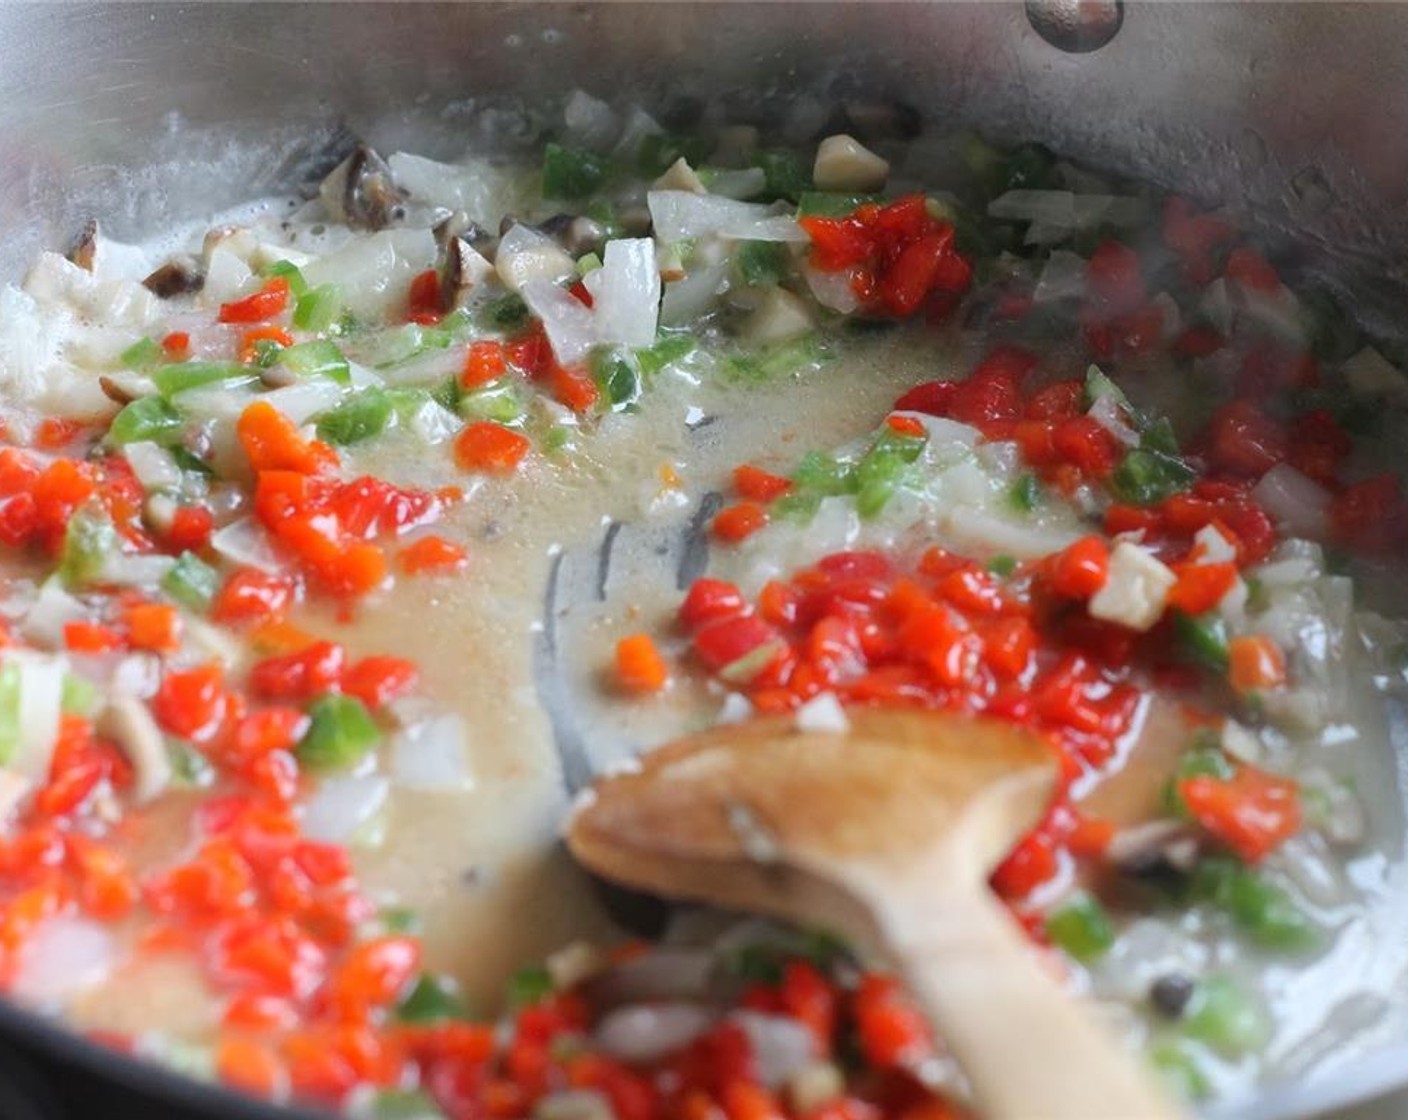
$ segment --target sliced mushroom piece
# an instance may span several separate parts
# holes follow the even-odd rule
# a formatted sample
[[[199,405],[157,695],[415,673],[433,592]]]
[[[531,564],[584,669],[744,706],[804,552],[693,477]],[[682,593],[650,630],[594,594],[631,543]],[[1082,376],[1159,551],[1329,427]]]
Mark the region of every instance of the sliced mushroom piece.
[[[782,288],[771,288],[744,324],[740,335],[749,343],[756,346],[768,346],[792,340],[810,333],[815,327],[809,305],[800,297]]]
[[[329,214],[354,229],[377,231],[404,217],[405,193],[397,185],[390,167],[381,156],[365,144],[359,144],[347,158],[333,170],[323,182],[319,194]]]
[[[462,210],[456,210],[451,212],[434,226],[432,231],[435,237],[437,246],[444,250],[457,238],[465,240],[472,246],[477,247],[492,240],[492,235]]]
[[[160,298],[167,299],[180,295],[198,292],[204,284],[204,273],[197,261],[188,256],[170,260],[158,267],[142,281],[143,286]]]
[[[495,259],[495,269],[506,287],[515,292],[521,292],[525,284],[534,279],[545,279],[556,284],[574,274],[576,269],[575,261],[555,242],[538,230],[522,225],[514,225],[501,237]]]
[[[1170,875],[1186,875],[1193,870],[1201,851],[1201,837],[1193,826],[1183,821],[1163,819],[1120,830],[1111,840],[1106,852],[1108,861],[1123,873],[1140,878],[1161,878]]]
[[[813,179],[817,189],[832,191],[876,191],[884,186],[890,170],[888,161],[866,148],[849,135],[839,134],[825,138],[818,147],[813,170]]]
[[[708,190],[697,173],[684,158],[680,157],[662,174],[653,182],[653,190],[678,190],[687,191],[697,194],[707,194]]]
[[[148,378],[140,375],[127,373],[100,374],[98,381],[104,395],[117,404],[124,405],[156,393],[156,385]]]
[[[94,271],[97,249],[97,240],[99,229],[97,219],[89,218],[65,253],[66,259],[80,268],[90,273]]]
[[[139,803],[151,801],[170,784],[172,773],[170,760],[162,734],[147,705],[130,696],[119,696],[109,701],[99,716],[96,727],[99,733],[115,742],[132,763],[135,775],[134,796]]]
[[[494,266],[463,237],[455,237],[446,247],[444,263],[441,270],[441,309],[447,311],[461,304],[464,296],[494,274]]]
[[[600,224],[591,218],[583,215],[559,214],[549,219],[540,226],[541,231],[558,242],[570,256],[579,257],[587,253],[601,252],[606,243],[606,232]]]

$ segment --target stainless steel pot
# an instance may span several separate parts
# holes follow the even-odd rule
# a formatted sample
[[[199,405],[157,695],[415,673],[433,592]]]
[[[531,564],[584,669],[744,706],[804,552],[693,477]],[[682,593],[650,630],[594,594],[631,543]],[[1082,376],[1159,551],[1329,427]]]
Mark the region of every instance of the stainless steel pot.
[[[1408,8],[1391,5],[1130,3],[1114,40],[1090,53],[1065,53],[1035,33],[1022,4],[798,4],[290,5],[0,4],[0,279],[13,279],[40,248],[61,245],[92,215],[117,237],[131,237],[296,183],[319,169],[330,144],[349,129],[374,143],[449,156],[465,149],[469,124],[485,107],[498,108],[500,123],[573,86],[681,112],[720,98],[781,123],[821,120],[836,102],[877,97],[918,108],[928,127],[973,126],[998,139],[1035,140],[1094,164],[1129,172],[1237,211],[1264,233],[1308,248],[1307,264],[1336,278],[1378,330],[1392,329],[1408,285]],[[0,1005],[0,1034],[67,1071],[58,1085],[87,1085],[93,1114],[128,1115],[121,1101],[159,1103],[192,1115],[258,1115],[265,1111],[101,1053]],[[1399,1016],[1351,1058],[1306,1085],[1275,1086],[1237,1114],[1252,1119],[1305,1115],[1408,1083],[1408,1000],[1398,993]],[[1408,763],[1408,732],[1399,721],[1395,744]]]

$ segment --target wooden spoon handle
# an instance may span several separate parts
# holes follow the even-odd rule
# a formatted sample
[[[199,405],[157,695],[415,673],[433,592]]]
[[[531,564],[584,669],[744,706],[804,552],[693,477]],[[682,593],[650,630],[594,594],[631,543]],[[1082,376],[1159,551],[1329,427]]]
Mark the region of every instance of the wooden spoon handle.
[[[903,908],[880,914],[882,933],[930,1019],[968,1077],[981,1112],[989,1120],[1175,1120],[1183,1114],[1147,1081],[1136,1061],[1117,1046],[1083,1006],[1046,972],[1019,928],[984,887],[946,892],[940,902],[905,891]]]

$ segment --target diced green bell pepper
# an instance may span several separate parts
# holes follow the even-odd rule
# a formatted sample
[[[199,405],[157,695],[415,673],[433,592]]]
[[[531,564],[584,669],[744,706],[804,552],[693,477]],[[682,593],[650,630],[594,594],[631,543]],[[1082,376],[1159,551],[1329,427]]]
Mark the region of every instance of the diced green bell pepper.
[[[20,667],[12,661],[0,662],[0,766],[14,762],[20,739],[20,714],[22,675]]]
[[[1212,1087],[1189,1043],[1175,1039],[1165,1039],[1152,1047],[1148,1056],[1156,1074],[1175,1097],[1190,1102],[1201,1101],[1210,1095]]]
[[[261,276],[268,278],[282,277],[287,281],[290,293],[296,298],[304,295],[309,289],[305,278],[299,268],[290,261],[282,259],[268,264],[260,270]]]
[[[1114,932],[1104,909],[1096,898],[1086,892],[1078,892],[1047,917],[1045,925],[1046,932],[1051,941],[1077,961],[1088,963],[1097,959],[1110,949],[1114,942]]]
[[[57,571],[64,585],[70,590],[81,588],[97,579],[101,572],[106,556],[118,549],[117,531],[106,515],[84,509],[71,516],[67,524]]]
[[[309,289],[298,295],[293,314],[293,325],[300,330],[320,332],[329,330],[338,321],[343,311],[344,303],[340,289],[334,284],[328,283]]]
[[[653,346],[636,351],[636,358],[643,377],[647,378],[651,377],[667,366],[693,352],[695,345],[694,339],[685,334],[663,335]]]
[[[1251,994],[1229,977],[1222,975],[1204,977],[1197,985],[1184,1020],[1184,1030],[1189,1037],[1205,1043],[1226,1059],[1235,1060],[1260,1050],[1270,1038],[1270,1025],[1266,1014]]]
[[[733,265],[738,278],[746,286],[770,286],[778,284],[787,273],[788,259],[785,247],[780,242],[744,241],[738,245],[733,258]]]
[[[165,358],[165,353],[159,343],[148,337],[144,337],[124,350],[118,358],[124,367],[138,371],[146,371],[159,363]]]
[[[163,366],[152,373],[152,379],[161,395],[168,398],[187,391],[216,383],[230,381],[250,381],[254,379],[247,366],[234,362],[192,361]]]
[[[548,143],[545,149],[542,182],[542,192],[545,198],[561,200],[577,200],[596,193],[605,181],[607,168],[604,159],[588,150],[568,147],[554,143]]]
[[[339,445],[350,445],[376,436],[385,429],[393,413],[393,401],[386,391],[376,386],[369,386],[323,415],[317,422],[317,432],[320,439]]]
[[[630,351],[615,348],[595,352],[592,356],[591,365],[593,376],[603,399],[612,411],[626,410],[639,399],[641,389],[640,374]]]
[[[511,1007],[519,1008],[536,1003],[551,995],[554,990],[554,981],[546,968],[538,966],[529,966],[520,969],[512,975],[509,982],[508,1001]]]
[[[429,974],[423,974],[397,1007],[396,1018],[402,1022],[419,1023],[439,1022],[449,1019],[469,1019],[468,1010],[453,988],[442,979]]]
[[[1314,948],[1321,940],[1319,932],[1308,916],[1296,905],[1289,894],[1257,871],[1229,857],[1217,856],[1203,859],[1194,872],[1191,888],[1193,898],[1212,904],[1226,913],[1236,925],[1253,943],[1270,950],[1297,952]]]
[[[172,568],[168,570],[161,583],[162,589],[172,598],[190,610],[203,613],[208,607],[218,587],[219,579],[217,571],[190,551],[181,554]]]
[[[110,425],[107,437],[109,441],[119,446],[134,442],[153,442],[167,446],[180,438],[185,426],[185,421],[175,408],[160,396],[149,396],[128,403],[114,418]]]
[[[87,678],[74,673],[65,673],[62,683],[61,700],[61,708],[66,713],[87,717],[91,717],[97,710],[101,698],[97,687]],[[0,708],[4,701],[0,698]]]
[[[490,420],[503,424],[509,424],[521,420],[527,411],[522,388],[513,379],[502,379],[469,392],[460,392],[454,409],[464,418]]]
[[[837,218],[849,216],[860,206],[867,203],[878,203],[882,201],[879,195],[816,191],[807,190],[801,193],[798,200],[797,217],[813,216],[827,218]]]
[[[784,199],[795,202],[812,187],[811,169],[802,155],[792,149],[775,149],[758,152],[754,157],[753,164],[764,171],[765,177],[764,196],[769,199]]]
[[[295,749],[295,753],[300,762],[311,770],[321,771],[349,768],[377,745],[381,738],[381,733],[364,704],[354,697],[334,694],[325,696],[314,702],[309,709],[310,725]]]
[[[376,1092],[371,1102],[370,1120],[443,1120],[444,1114],[428,1094],[420,1090],[383,1089]]]
[[[1025,473],[1016,479],[1012,485],[1008,495],[1009,502],[1013,508],[1020,512],[1027,513],[1033,512],[1043,502],[1043,492],[1040,482],[1035,474]]]
[[[1222,617],[1214,612],[1193,616],[1174,610],[1174,629],[1183,655],[1191,662],[1218,673],[1226,672],[1229,661],[1228,644],[1226,623]]]
[[[283,350],[279,356],[280,364],[301,379],[317,377],[323,377],[345,385],[350,381],[350,369],[347,359],[335,343],[328,340],[315,340],[294,345]]]

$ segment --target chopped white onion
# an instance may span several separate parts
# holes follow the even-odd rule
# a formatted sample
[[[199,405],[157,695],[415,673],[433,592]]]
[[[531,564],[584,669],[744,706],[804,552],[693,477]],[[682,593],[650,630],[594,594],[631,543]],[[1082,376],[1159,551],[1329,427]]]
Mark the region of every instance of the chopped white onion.
[[[1069,529],[1041,525],[1028,521],[1016,522],[966,505],[952,509],[948,517],[947,527],[950,533],[961,542],[972,547],[1012,556],[1018,560],[1035,559],[1060,551],[1080,537],[1079,533]]]
[[[117,947],[113,936],[104,925],[89,919],[65,916],[51,918],[41,923],[24,941],[19,954],[18,969],[10,992],[22,1001],[43,1007],[52,1007],[61,1004],[79,992],[102,983],[110,974],[117,960]]]
[[[837,272],[826,272],[805,264],[802,270],[803,278],[812,294],[821,305],[844,314],[850,314],[859,307],[859,301],[852,283],[852,272],[848,270]]]
[[[570,94],[564,105],[564,123],[568,131],[579,144],[595,151],[604,151],[610,148],[620,126],[616,115],[607,103],[577,89]]]
[[[676,327],[687,325],[715,308],[719,297],[729,289],[729,265],[724,262],[693,268],[683,279],[665,284],[660,316],[661,325]]]
[[[427,444],[436,444],[444,441],[455,435],[463,426],[462,419],[433,399],[419,406],[410,418],[409,423],[413,431]]]
[[[976,447],[983,434],[978,429],[958,421],[918,411],[897,410],[892,415],[915,420],[924,426],[928,442],[928,449],[938,453],[949,449],[961,451],[963,458]],[[942,461],[946,457],[941,454],[937,457]]]
[[[1137,447],[1140,442],[1140,434],[1125,420],[1120,403],[1112,395],[1100,394],[1086,413],[1121,443],[1128,447]]]
[[[654,343],[661,296],[661,286],[653,242],[648,238],[610,240],[605,247],[602,267],[594,274],[597,278],[594,309],[597,341],[637,348],[648,347]]]
[[[751,167],[747,168],[717,172],[708,184],[710,193],[719,196],[739,200],[744,200],[754,197],[762,192],[766,185],[766,175],[762,168]]]
[[[595,1027],[593,1042],[605,1053],[620,1060],[633,1063],[647,1063],[661,1058],[687,1046],[706,1032],[714,1022],[714,1014],[701,1005],[693,1003],[664,1002],[620,1007],[606,1014]]]
[[[397,228],[357,237],[338,250],[312,262],[302,270],[309,287],[329,283],[336,284],[348,308],[354,315],[370,319],[384,317],[404,305],[407,290],[413,276],[435,266],[438,250],[433,233],[428,229]]]
[[[152,588],[159,584],[176,562],[173,557],[157,554],[140,554],[115,551],[104,556],[100,568],[100,578],[103,583],[127,587],[143,587]]]
[[[525,281],[520,288],[520,294],[531,311],[541,320],[554,353],[560,363],[567,365],[579,362],[585,358],[596,341],[596,325],[592,310],[587,307],[554,281],[542,277]]]
[[[1289,464],[1279,463],[1266,472],[1253,489],[1252,496],[1276,522],[1283,532],[1301,537],[1320,538],[1326,535],[1329,525],[1328,518],[1331,496],[1325,488]]]
[[[991,201],[987,208],[988,216],[1004,220],[1027,221],[1067,229],[1076,228],[1075,195],[1069,191],[1016,189],[1008,191]]]
[[[556,242],[539,231],[516,223],[501,237],[495,258],[495,269],[506,287],[521,294],[526,284],[532,281],[545,281],[555,285],[576,275],[575,262]]]
[[[148,441],[137,441],[125,445],[123,454],[137,479],[145,490],[151,491],[177,486],[181,480],[181,472],[170,453],[156,443]]]
[[[805,1025],[789,1017],[749,1011],[736,1011],[729,1018],[744,1030],[750,1042],[759,1082],[769,1089],[776,1089],[812,1061],[815,1056],[815,1041],[811,1032]]]
[[[1041,273],[1033,293],[1033,299],[1038,304],[1082,297],[1085,293],[1087,273],[1087,261],[1075,253],[1065,250],[1056,250],[1051,253]]]
[[[1194,555],[1198,564],[1212,564],[1230,562],[1235,562],[1237,555],[1236,547],[1214,524],[1208,524],[1194,534]]]
[[[286,566],[280,559],[262,526],[253,517],[242,517],[221,528],[211,537],[211,545],[214,550],[237,565],[254,567],[271,574],[277,574],[285,570]]]
[[[317,415],[335,407],[342,399],[344,392],[343,386],[329,378],[315,377],[265,393],[260,399],[275,408],[297,426],[301,426]]]
[[[86,612],[82,604],[64,590],[57,579],[51,578],[40,587],[38,594],[24,619],[21,629],[23,636],[37,645],[56,647],[63,645],[64,624],[83,618]]]
[[[32,782],[41,783],[48,779],[51,760],[60,724],[63,679],[68,667],[68,658],[62,654],[50,655],[28,650],[6,649],[0,662],[6,667],[14,666],[19,672],[18,729],[14,753],[7,765],[12,771]]]
[[[790,242],[806,242],[807,235],[794,218],[771,205],[743,202],[714,195],[697,195],[688,191],[649,191],[647,197],[656,237],[666,244],[712,234],[743,240]]]
[[[1408,378],[1373,346],[1366,346],[1344,361],[1340,369],[1350,387],[1357,393],[1366,396],[1378,396],[1401,397],[1408,396]]]
[[[203,305],[212,307],[235,300],[253,288],[253,273],[249,266],[235,253],[226,248],[218,246],[210,253],[200,297]]]
[[[794,721],[797,731],[842,734],[849,732],[850,724],[844,709],[835,694],[830,692],[823,692],[812,698],[798,708],[794,714]]]
[[[730,692],[726,695],[715,721],[720,724],[731,724],[742,723],[752,716],[754,709],[752,703],[742,693]]]
[[[471,788],[474,784],[467,757],[465,724],[458,716],[443,714],[412,725],[395,734],[391,746],[391,770],[394,781],[400,787],[424,790],[461,790]]]
[[[374,819],[387,803],[391,784],[385,776],[377,774],[329,777],[323,780],[302,809],[302,831],[313,840],[346,845],[354,840],[361,829]]]

